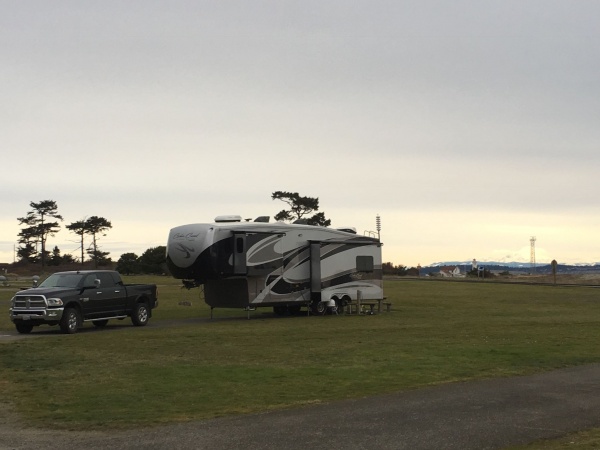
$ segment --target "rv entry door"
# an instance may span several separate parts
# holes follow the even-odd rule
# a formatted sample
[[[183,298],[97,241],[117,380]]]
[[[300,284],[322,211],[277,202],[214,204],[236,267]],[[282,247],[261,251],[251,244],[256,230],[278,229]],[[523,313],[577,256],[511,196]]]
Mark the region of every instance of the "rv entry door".
[[[247,257],[246,253],[247,235],[239,233],[241,234],[234,234],[233,262],[233,271],[234,275],[247,275]]]
[[[282,234],[251,232],[240,232],[234,234],[233,245],[233,275],[246,275],[250,277],[257,276],[266,276],[277,272],[281,275],[282,263],[283,259],[281,242]]]

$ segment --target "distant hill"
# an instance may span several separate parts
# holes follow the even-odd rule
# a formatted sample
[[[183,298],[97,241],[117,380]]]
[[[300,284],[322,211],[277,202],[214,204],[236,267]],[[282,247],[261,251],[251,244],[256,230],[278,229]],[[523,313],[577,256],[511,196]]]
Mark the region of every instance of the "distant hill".
[[[518,262],[479,261],[476,263],[480,267],[484,267],[489,270],[495,272],[504,272],[502,271],[528,273],[532,271],[530,263]],[[600,272],[600,262],[595,263],[583,264],[557,264],[557,273],[579,273]],[[420,274],[425,274],[439,272],[439,268],[443,266],[460,266],[461,272],[470,271],[472,267],[472,261],[446,261],[433,263],[427,266],[421,267]],[[544,274],[552,274],[552,267],[550,263],[537,263],[535,267],[535,273]]]

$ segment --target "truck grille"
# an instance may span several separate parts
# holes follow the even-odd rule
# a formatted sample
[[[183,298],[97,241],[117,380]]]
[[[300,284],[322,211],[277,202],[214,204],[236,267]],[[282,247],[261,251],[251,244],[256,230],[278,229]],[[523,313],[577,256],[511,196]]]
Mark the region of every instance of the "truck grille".
[[[14,309],[22,309],[26,310],[33,309],[42,309],[46,307],[46,302],[44,296],[16,296],[14,303]]]

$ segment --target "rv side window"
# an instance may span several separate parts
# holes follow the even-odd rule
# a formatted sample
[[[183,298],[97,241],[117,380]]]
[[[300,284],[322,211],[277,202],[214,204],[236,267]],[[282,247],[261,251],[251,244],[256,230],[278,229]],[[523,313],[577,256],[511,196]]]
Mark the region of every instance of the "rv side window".
[[[357,256],[356,259],[356,263],[357,271],[362,272],[373,272],[374,268],[373,256]]]
[[[236,249],[237,253],[243,253],[244,251],[244,239],[240,237],[239,236],[236,240]]]

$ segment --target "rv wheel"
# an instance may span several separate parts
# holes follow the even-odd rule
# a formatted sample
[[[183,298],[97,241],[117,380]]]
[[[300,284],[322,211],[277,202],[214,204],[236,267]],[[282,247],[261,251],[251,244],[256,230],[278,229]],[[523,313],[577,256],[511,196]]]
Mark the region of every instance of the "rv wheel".
[[[323,315],[326,313],[327,309],[327,303],[322,301],[320,301],[311,304],[311,310],[312,314],[317,315]]]

